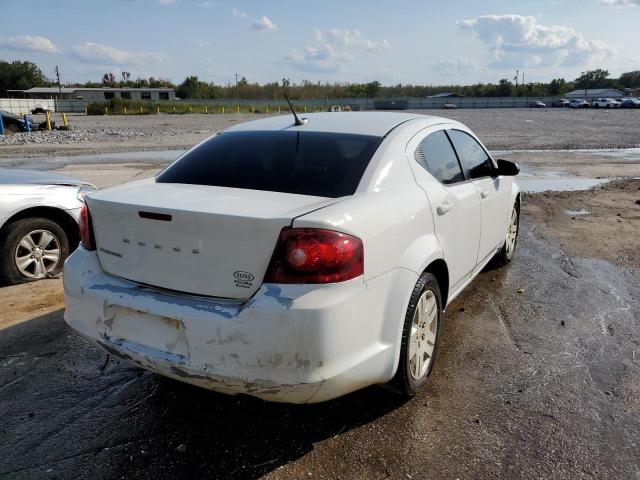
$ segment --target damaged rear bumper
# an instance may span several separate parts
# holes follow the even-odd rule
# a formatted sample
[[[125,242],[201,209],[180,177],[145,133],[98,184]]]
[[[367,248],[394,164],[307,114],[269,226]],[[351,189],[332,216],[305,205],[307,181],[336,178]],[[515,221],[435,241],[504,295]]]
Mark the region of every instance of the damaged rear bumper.
[[[111,353],[162,375],[227,394],[247,394],[271,401],[302,403],[325,401],[373,384],[386,382],[392,378],[396,367],[397,347],[394,333],[385,322],[391,290],[399,284],[415,282],[414,274],[405,270],[394,271],[366,283],[359,279],[332,285],[286,285],[264,284],[252,298],[245,302],[180,295],[149,288],[103,273],[96,254],[81,247],[66,261],[64,279],[67,323],[85,337]]]

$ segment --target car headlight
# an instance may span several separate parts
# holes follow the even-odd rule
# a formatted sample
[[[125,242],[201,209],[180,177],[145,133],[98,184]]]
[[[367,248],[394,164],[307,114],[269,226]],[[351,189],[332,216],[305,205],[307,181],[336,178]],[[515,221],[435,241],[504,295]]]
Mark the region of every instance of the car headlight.
[[[86,194],[96,190],[94,187],[88,186],[82,186],[78,188],[77,194],[77,198],[80,202],[84,202],[84,198]]]

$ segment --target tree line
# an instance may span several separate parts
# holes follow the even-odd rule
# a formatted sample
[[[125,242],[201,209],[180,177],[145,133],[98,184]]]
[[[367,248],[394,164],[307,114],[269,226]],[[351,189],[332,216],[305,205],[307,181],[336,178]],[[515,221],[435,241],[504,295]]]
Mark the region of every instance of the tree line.
[[[576,79],[569,81],[562,78],[554,79],[549,82],[536,82],[524,84],[517,84],[507,79],[502,79],[495,83],[481,83],[470,85],[421,85],[409,84],[383,85],[377,81],[365,83],[340,83],[314,82],[306,80],[297,83],[285,78],[278,82],[270,82],[263,84],[251,82],[244,77],[235,82],[224,85],[202,81],[196,76],[188,76],[181,84],[175,84],[167,79],[150,77],[131,79],[130,72],[121,72],[119,76],[111,72],[105,73],[100,81],[65,85],[72,87],[115,87],[152,88],[167,87],[175,89],[177,97],[184,99],[253,99],[278,100],[282,99],[282,88],[286,88],[292,99],[301,100],[323,98],[420,98],[441,93],[452,93],[462,96],[483,97],[538,96],[561,96],[574,89],[603,88],[640,88],[640,70],[624,73],[618,78],[612,78],[607,70],[597,69],[584,72]],[[56,85],[53,81],[47,78],[36,64],[26,61],[0,62],[0,96],[7,96],[7,90]]]

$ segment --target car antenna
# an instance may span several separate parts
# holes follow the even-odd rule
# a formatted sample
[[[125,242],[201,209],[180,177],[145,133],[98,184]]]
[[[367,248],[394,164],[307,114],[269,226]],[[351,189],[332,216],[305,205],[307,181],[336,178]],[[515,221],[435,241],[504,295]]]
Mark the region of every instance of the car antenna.
[[[301,126],[305,124],[305,120],[307,119],[301,120],[297,115],[297,114],[294,109],[289,98],[288,94],[283,90],[283,94],[289,106],[290,110],[291,110],[295,120],[294,124],[296,125],[294,126]]]

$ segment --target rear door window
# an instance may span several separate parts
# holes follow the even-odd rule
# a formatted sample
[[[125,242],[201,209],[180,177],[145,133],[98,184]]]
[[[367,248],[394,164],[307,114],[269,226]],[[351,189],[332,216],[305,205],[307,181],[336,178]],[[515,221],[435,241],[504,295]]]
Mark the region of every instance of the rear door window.
[[[464,179],[463,173],[455,153],[445,132],[441,130],[431,134],[424,138],[420,143],[414,155],[417,162],[433,176],[443,184],[451,184],[463,181]]]
[[[492,160],[482,146],[470,135],[465,132],[458,130],[449,130],[448,133],[454,146],[460,160],[466,179],[473,179],[491,176],[495,174],[495,169]]]
[[[382,137],[320,132],[276,131],[244,131],[240,132],[224,132],[206,141],[182,157],[156,178],[158,183],[178,183],[240,188],[336,198],[354,193],[369,162],[382,141]]]

